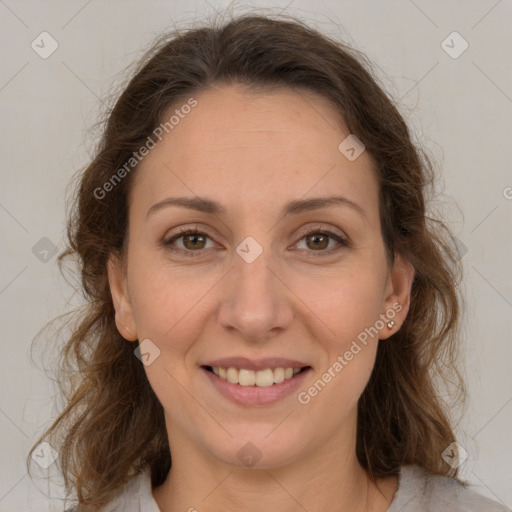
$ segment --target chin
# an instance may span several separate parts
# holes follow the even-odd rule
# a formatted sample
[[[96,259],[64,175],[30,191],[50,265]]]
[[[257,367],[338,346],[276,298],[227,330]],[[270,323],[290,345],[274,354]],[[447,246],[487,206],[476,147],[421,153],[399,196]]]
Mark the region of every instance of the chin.
[[[244,435],[237,436],[235,435],[226,442],[211,447],[211,451],[212,455],[225,464],[239,468],[256,469],[272,469],[282,467],[294,462],[304,448],[303,446],[299,446],[294,442],[295,436],[291,436],[289,430],[282,433],[282,436],[272,434],[268,435],[272,429],[256,432],[252,436],[250,433],[251,429],[245,431]]]

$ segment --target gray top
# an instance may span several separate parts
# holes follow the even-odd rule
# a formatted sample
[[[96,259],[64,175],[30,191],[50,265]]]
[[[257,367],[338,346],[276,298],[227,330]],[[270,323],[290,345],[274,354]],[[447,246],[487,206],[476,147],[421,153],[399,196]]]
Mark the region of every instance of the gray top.
[[[402,467],[398,476],[398,487],[387,512],[511,512],[510,509],[475,492],[452,478],[433,475],[422,468],[414,465],[407,465]],[[105,512],[161,512],[152,494],[149,470],[134,478],[126,484],[121,495],[106,508]]]
[[[510,512],[510,509],[505,506],[487,498],[464,486],[457,479],[430,474],[421,467],[413,465],[401,466],[397,490],[387,512]]]

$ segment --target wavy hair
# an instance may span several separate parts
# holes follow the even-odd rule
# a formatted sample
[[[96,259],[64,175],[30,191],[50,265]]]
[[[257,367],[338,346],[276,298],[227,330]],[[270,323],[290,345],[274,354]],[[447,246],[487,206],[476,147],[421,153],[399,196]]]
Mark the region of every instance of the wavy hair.
[[[65,407],[31,450],[26,463],[39,442],[45,439],[58,449],[60,467],[68,496],[72,493],[80,506],[99,509],[118,494],[124,484],[144,469],[150,468],[153,486],[163,483],[172,463],[163,410],[131,345],[117,331],[107,273],[107,260],[112,251],[123,251],[127,234],[127,198],[137,166],[100,199],[97,192],[146,142],[169,108],[213,85],[238,83],[260,91],[282,87],[315,92],[331,102],[350,131],[361,140],[372,157],[379,186],[379,209],[383,239],[390,264],[398,252],[411,262],[415,270],[409,313],[400,330],[385,342],[379,342],[373,374],[359,400],[356,451],[359,462],[373,478],[397,473],[401,465],[416,464],[435,474],[456,477],[458,473],[445,463],[440,454],[455,439],[454,426],[441,391],[448,385],[457,404],[465,403],[466,387],[457,366],[462,298],[459,293],[461,267],[448,226],[441,220],[430,217],[426,207],[434,189],[435,177],[431,160],[412,136],[394,101],[383,91],[367,58],[358,51],[288,16],[249,15],[168,33],[158,38],[137,64],[130,80],[102,122],[101,138],[89,165],[79,172],[67,226],[68,246],[59,256],[59,269],[66,258],[73,257],[78,265],[81,278],[80,288],[87,301],[66,341],[59,368],[59,384],[65,396]]]

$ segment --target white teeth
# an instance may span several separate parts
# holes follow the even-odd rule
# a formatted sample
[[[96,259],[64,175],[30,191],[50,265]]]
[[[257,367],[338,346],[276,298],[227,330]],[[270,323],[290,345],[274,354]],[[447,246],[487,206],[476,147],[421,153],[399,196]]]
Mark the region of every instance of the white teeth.
[[[247,386],[253,386],[256,382],[256,372],[255,372],[251,370],[244,369],[240,369],[238,373],[239,373],[239,375],[238,380],[240,385]]]
[[[275,368],[273,371],[273,377],[274,383],[280,383],[284,381],[285,379],[285,372],[284,368],[280,367],[281,368]]]
[[[245,369],[238,369],[231,367],[227,368],[217,367],[212,367],[213,373],[223,379],[231,383],[246,386],[268,387],[274,384],[278,384],[293,377],[295,375],[301,371],[301,368],[286,368],[280,367],[273,369],[270,368],[256,371]]]
[[[261,371],[253,372],[251,373],[255,373],[255,383],[257,386],[264,387],[270,386],[274,384],[274,378],[272,369],[266,369]],[[241,369],[240,373],[243,371]]]
[[[228,382],[235,384],[239,384],[239,371],[236,369],[231,367],[227,369],[227,374],[226,378]]]

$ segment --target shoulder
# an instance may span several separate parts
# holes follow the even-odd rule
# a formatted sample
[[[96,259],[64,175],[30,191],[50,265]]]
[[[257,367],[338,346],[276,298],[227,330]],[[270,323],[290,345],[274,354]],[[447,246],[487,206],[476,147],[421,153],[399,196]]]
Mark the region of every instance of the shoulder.
[[[421,467],[414,465],[401,466],[397,491],[387,512],[425,512],[443,510],[447,512],[511,512],[508,508],[477,493],[457,479],[431,474]]]

